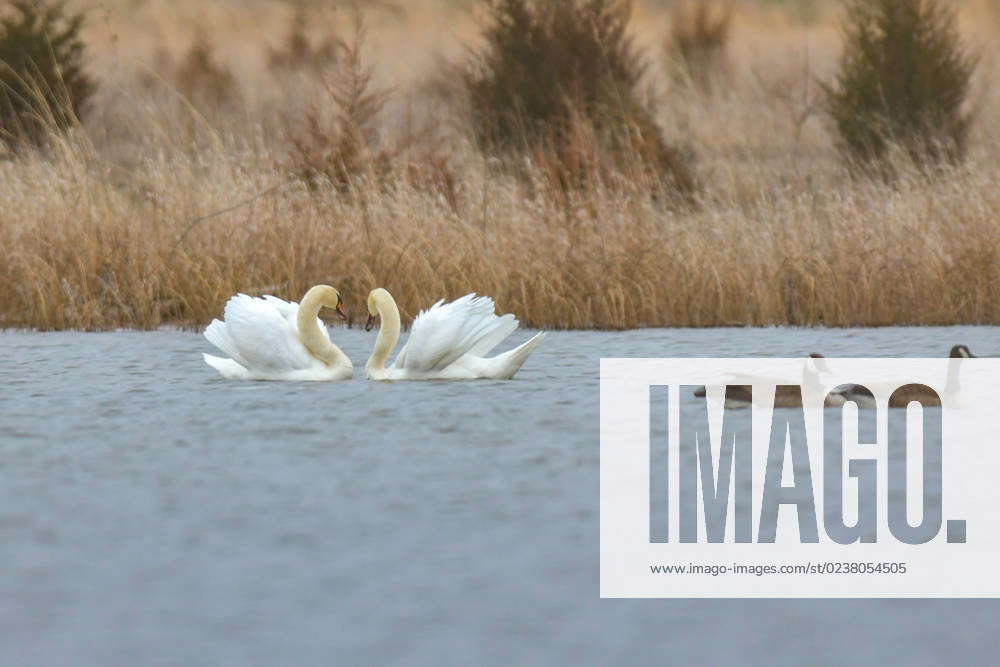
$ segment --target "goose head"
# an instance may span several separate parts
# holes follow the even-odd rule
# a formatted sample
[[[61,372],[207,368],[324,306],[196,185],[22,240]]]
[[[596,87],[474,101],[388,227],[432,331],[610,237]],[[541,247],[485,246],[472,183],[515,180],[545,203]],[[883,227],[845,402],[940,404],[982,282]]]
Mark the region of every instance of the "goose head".
[[[950,358],[974,358],[975,356],[971,352],[967,346],[963,345],[956,345],[951,348],[949,355]]]

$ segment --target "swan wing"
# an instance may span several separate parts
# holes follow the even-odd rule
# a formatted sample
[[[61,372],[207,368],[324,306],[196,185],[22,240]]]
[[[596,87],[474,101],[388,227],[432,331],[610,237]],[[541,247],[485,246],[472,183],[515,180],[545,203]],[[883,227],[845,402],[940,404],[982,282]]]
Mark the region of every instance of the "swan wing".
[[[493,350],[497,346],[510,336],[519,327],[519,321],[511,314],[506,314],[499,317],[494,315],[491,325],[492,329],[470,348],[467,353],[476,356],[483,357]]]
[[[299,306],[298,302],[289,302],[270,295],[264,295],[260,297],[275,307],[282,315],[288,321],[297,328],[297,318]],[[330,340],[329,333],[323,321],[317,318],[317,323],[321,332],[327,340]]]
[[[262,295],[261,299],[274,307],[284,318],[294,320],[297,316],[299,305],[297,302],[289,302],[272,295]]]
[[[280,371],[306,369],[314,366],[317,362],[301,342],[293,319],[289,320],[271,301],[239,294],[230,299],[225,308],[225,322],[227,331],[239,354],[236,359],[248,368],[270,371]]]
[[[492,299],[469,294],[449,303],[439,301],[415,318],[407,341],[394,363],[395,367],[412,371],[427,372],[443,369],[474,349],[491,349],[510,333],[510,322],[515,320],[497,317]]]
[[[211,323],[206,329],[203,334],[206,339],[218,349],[240,365],[245,367],[249,364],[242,357],[238,348],[229,333],[225,322],[215,319]]]

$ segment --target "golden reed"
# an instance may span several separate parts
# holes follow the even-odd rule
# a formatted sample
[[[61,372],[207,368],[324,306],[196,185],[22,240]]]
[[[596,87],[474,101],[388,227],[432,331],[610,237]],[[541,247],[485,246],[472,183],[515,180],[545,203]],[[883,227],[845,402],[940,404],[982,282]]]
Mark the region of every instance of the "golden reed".
[[[981,56],[976,92],[977,120],[966,165],[928,176],[912,171],[892,185],[850,178],[838,161],[814,81],[828,77],[836,62],[839,41],[832,18],[782,19],[763,9],[736,13],[725,84],[707,93],[671,91],[660,65],[650,75],[665,90],[658,120],[669,138],[692,146],[702,187],[697,207],[672,207],[648,194],[640,179],[611,187],[600,182],[566,195],[548,186],[546,164],[527,165],[528,178],[504,175],[472,148],[462,127],[425,141],[447,142],[448,196],[428,187],[419,149],[398,154],[399,167],[346,193],[331,187],[311,188],[289,176],[287,135],[275,128],[309,105],[274,82],[263,55],[245,47],[266,32],[272,42],[282,37],[263,8],[241,15],[237,4],[217,3],[210,12],[219,22],[219,61],[238,73],[246,98],[224,109],[196,109],[179,99],[170,82],[135,63],[154,60],[143,41],[129,36],[131,16],[123,6],[89,29],[103,88],[80,133],[55,140],[50,156],[0,160],[0,326],[42,329],[201,326],[219,314],[227,298],[236,292],[269,293],[296,300],[314,283],[336,284],[358,318],[369,288],[383,285],[396,296],[405,322],[433,301],[475,291],[493,296],[502,312],[515,312],[525,326],[549,328],[624,328],[644,326],[800,325],[857,326],[904,324],[1000,323],[1000,123],[1000,98],[991,79],[998,72],[1000,23],[984,3],[971,3],[963,21]],[[433,87],[424,83],[434,59],[408,59],[398,78],[404,87],[380,119],[387,135],[438,103]],[[381,80],[393,82],[393,61],[381,44],[401,44],[394,31],[420,32],[435,23],[424,9],[371,25],[372,59]],[[642,43],[655,45],[670,29],[666,16],[640,6],[635,27]],[[163,12],[163,48],[182,53],[183,11]],[[192,5],[190,27],[200,20]]]

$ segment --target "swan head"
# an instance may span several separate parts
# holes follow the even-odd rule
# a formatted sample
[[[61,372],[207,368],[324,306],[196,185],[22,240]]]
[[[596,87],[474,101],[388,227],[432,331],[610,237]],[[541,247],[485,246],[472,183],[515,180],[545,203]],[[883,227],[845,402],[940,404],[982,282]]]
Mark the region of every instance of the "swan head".
[[[975,354],[974,356],[966,345],[956,345],[951,348],[949,355],[950,358],[974,358]]]
[[[342,319],[347,320],[349,316],[344,309],[341,295],[337,289],[328,285],[317,285],[309,290],[309,294],[314,294],[320,305],[333,309]]]
[[[373,328],[375,319],[379,315],[378,306],[378,302],[384,298],[389,297],[389,293],[383,288],[376,288],[370,291],[367,301],[368,317],[365,326],[365,331],[369,331]]]

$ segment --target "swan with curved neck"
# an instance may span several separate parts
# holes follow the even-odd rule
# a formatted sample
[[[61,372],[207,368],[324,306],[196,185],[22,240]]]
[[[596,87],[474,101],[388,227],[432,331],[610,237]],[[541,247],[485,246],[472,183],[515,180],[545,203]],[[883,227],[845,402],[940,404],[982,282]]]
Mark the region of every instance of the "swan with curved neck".
[[[387,365],[388,358],[399,340],[401,325],[399,310],[391,294],[383,288],[376,288],[370,292],[367,302],[369,316],[364,329],[370,331],[377,316],[382,322],[371,356],[366,365],[366,376],[372,380],[500,379],[510,379],[520,368],[545,335],[543,331],[518,347],[494,357],[483,357],[516,330],[519,322],[511,315],[496,316],[492,299],[470,294],[447,304],[440,300],[414,319],[409,338],[391,365]]]
[[[371,379],[382,379],[375,377],[386,373],[386,363],[399,338],[401,329],[401,322],[398,307],[389,292],[383,288],[376,288],[370,292],[368,299],[368,308],[369,314],[365,327],[365,331],[370,331],[374,324],[374,320],[376,316],[380,317],[381,323],[372,353],[366,365],[366,374]]]
[[[322,307],[334,309],[342,318],[347,319],[339,292],[329,285],[317,285],[310,289],[299,304],[287,302],[269,295],[259,298],[239,294],[231,298],[225,308],[224,321],[214,320],[204,332],[205,338],[230,358],[204,355],[205,361],[227,379],[316,381],[350,379],[353,375],[353,366],[349,358],[332,342],[317,316]]]
[[[296,324],[300,340],[312,356],[332,368],[343,366],[353,367],[351,361],[341,349],[337,346],[321,331],[318,315],[323,306],[332,308],[342,319],[347,320],[348,316],[343,307],[341,296],[336,289],[327,285],[317,285],[308,290],[302,299],[296,314]]]

